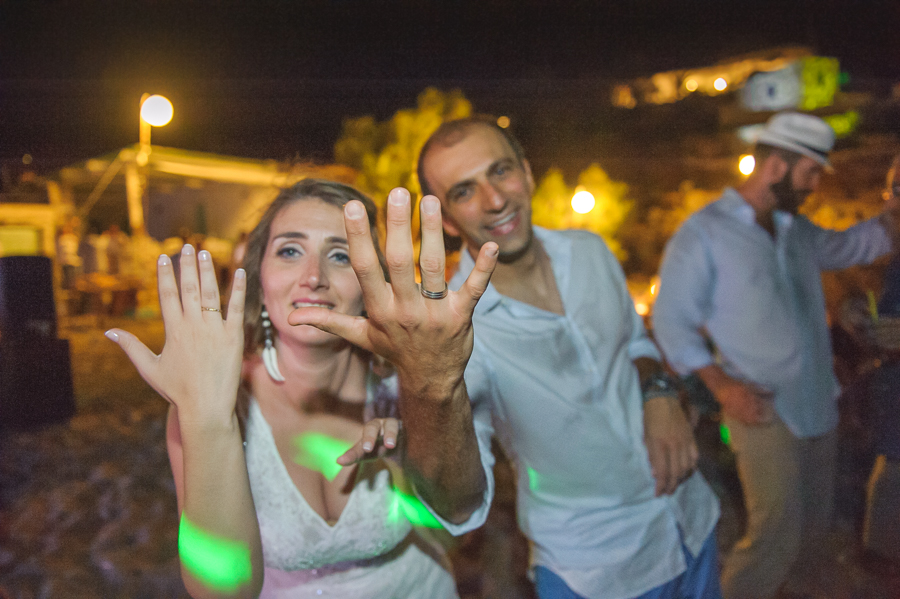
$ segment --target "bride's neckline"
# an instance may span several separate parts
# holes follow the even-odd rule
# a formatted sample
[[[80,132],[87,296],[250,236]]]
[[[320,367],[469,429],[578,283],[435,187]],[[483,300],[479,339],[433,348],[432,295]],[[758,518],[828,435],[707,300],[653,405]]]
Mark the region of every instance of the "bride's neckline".
[[[312,507],[291,476],[278,448],[271,425],[269,424],[255,398],[252,399],[251,406],[252,418],[258,418],[264,433],[265,443],[273,459],[278,463],[276,467],[282,479],[282,483],[290,487],[296,501],[303,506],[302,509],[312,515],[313,519],[328,530],[333,531],[337,529],[352,506],[356,493],[350,492],[346,503],[336,519],[326,519]]]

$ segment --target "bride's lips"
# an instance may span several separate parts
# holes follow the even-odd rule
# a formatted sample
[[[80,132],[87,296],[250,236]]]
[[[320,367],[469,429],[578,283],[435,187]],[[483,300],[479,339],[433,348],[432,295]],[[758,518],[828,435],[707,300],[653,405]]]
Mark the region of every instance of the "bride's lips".
[[[518,211],[516,211],[499,220],[486,228],[489,233],[496,236],[501,236],[506,235],[514,231],[520,222],[520,216]]]

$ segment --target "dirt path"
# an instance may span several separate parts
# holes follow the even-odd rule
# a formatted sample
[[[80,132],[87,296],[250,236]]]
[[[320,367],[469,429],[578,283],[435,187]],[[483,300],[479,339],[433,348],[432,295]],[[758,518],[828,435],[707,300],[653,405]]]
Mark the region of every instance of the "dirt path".
[[[69,423],[31,432],[0,432],[0,592],[15,598],[187,598],[180,580],[176,554],[176,512],[174,492],[164,444],[165,402],[143,382],[122,352],[101,333],[112,325],[131,330],[159,351],[164,339],[161,321],[108,320],[101,329],[92,319],[64,325],[60,335],[70,340],[78,413]],[[530,591],[523,581],[527,551],[515,528],[513,474],[502,466],[498,473],[498,496],[486,527],[460,540],[454,558],[461,595],[466,599],[527,597]],[[867,575],[853,562],[853,531],[848,531],[834,538],[839,559],[818,589],[810,589],[808,597],[836,599],[900,599],[900,582]],[[725,543],[736,536],[738,513],[721,480],[710,480],[725,499],[719,539]]]

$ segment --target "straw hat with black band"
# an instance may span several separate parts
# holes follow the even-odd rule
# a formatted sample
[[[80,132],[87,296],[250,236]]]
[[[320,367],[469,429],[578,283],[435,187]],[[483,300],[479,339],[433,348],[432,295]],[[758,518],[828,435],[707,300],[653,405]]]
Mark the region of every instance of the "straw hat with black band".
[[[835,133],[831,126],[820,118],[812,115],[793,112],[781,112],[771,117],[759,134],[755,143],[781,148],[810,158],[831,171],[831,165],[828,159],[828,153],[832,150],[835,140]]]

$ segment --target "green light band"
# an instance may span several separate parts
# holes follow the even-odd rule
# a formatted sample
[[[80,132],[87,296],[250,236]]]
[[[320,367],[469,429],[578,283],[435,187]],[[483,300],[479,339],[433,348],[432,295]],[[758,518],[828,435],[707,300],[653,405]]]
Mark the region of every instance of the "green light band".
[[[186,570],[199,581],[210,589],[221,592],[233,592],[252,580],[252,565],[249,547],[245,544],[211,534],[193,525],[183,513],[179,528],[178,545],[180,559]]]
[[[724,445],[730,445],[731,441],[731,436],[730,429],[723,423],[721,423],[719,429],[720,433],[720,437]]]
[[[395,499],[390,511],[389,517],[392,522],[398,522],[402,514],[412,525],[430,528],[444,528],[441,524],[435,517],[422,503],[417,497],[402,492],[395,488]]]
[[[539,487],[539,475],[536,470],[530,467],[527,467],[527,473],[528,479],[529,489],[534,492],[538,491]]]
[[[321,473],[329,481],[334,479],[343,467],[335,462],[337,458],[351,448],[353,444],[321,433],[309,432],[296,436],[293,441],[296,449],[294,461],[298,464]]]

